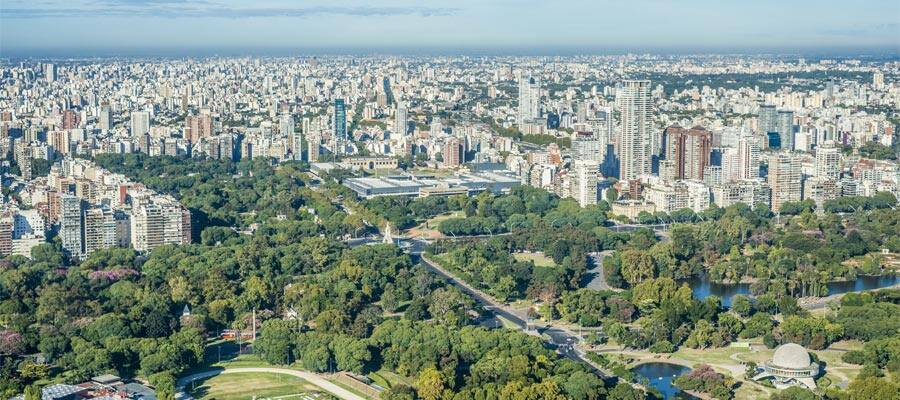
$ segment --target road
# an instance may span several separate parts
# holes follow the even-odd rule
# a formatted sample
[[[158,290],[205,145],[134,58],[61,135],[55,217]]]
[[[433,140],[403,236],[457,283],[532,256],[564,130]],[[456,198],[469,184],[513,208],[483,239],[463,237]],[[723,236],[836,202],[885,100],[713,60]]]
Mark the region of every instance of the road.
[[[579,335],[561,327],[545,326],[538,326],[531,323],[525,315],[509,306],[497,301],[489,295],[461,280],[456,278],[453,274],[425,257],[421,257],[421,250],[417,254],[410,250],[410,254],[421,259],[421,264],[433,273],[443,278],[479,302],[483,308],[508,320],[519,330],[527,334],[542,336],[545,342],[564,356],[591,366],[600,377],[605,380],[616,379],[612,374],[602,370],[587,359],[577,350],[576,346],[581,339]],[[410,240],[414,243],[419,241],[409,248],[413,250],[418,249],[424,249],[425,243],[417,240]]]
[[[661,241],[667,241],[671,240],[669,229],[670,224],[623,224],[613,220],[608,221],[613,225],[606,227],[616,232],[630,232],[644,228],[651,229]]]
[[[422,255],[428,244],[427,241],[411,238],[398,239],[405,252],[411,255],[414,261],[420,261],[425,268],[442,278],[479,302],[484,309],[509,321],[519,330],[528,334],[542,337],[547,344],[564,356],[591,366],[600,377],[605,380],[612,380],[616,378],[610,373],[602,370],[583,356],[576,347],[581,338],[578,334],[561,327],[535,325],[528,320],[527,316],[478,289],[457,278],[453,274]],[[354,247],[371,243],[381,243],[380,239],[376,237],[367,237],[345,241],[349,246]]]
[[[594,267],[590,270],[587,271],[587,274],[581,283],[581,287],[585,287],[589,289],[598,290],[620,290],[615,288],[610,287],[606,281],[603,269],[603,262],[604,258],[614,253],[612,251],[608,250],[597,253],[590,253],[588,254]]]
[[[331,382],[317,374],[310,372],[279,368],[258,368],[249,367],[245,368],[235,368],[225,369],[221,368],[195,373],[178,379],[176,399],[187,400],[193,398],[183,390],[185,386],[193,381],[223,374],[246,373],[268,373],[288,375],[303,379],[339,398],[343,400],[368,400],[351,392]]]

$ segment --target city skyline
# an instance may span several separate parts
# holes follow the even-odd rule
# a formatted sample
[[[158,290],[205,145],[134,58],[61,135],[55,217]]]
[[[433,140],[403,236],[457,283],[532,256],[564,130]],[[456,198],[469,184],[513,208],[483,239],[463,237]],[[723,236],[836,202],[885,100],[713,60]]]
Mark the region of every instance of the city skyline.
[[[9,0],[0,5],[0,56],[144,55],[289,54],[296,52],[343,53],[458,54],[456,53],[530,55],[642,52],[758,52],[836,54],[864,53],[873,55],[896,54],[900,51],[900,3],[882,0],[867,0],[854,3],[801,1],[781,4],[770,0],[748,3],[695,0],[684,2],[645,0],[627,3],[574,1],[546,3],[539,2],[409,1],[392,0],[375,2],[349,1],[340,6],[318,1],[298,3],[279,0],[252,2],[230,0],[83,0],[70,2]],[[782,15],[782,24],[772,24],[772,15]]]

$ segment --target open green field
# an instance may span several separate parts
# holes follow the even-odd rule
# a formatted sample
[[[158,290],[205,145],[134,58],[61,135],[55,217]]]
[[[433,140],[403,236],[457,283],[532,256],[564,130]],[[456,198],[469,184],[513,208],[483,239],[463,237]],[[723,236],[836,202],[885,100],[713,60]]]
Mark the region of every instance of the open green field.
[[[232,374],[225,374],[197,381],[187,388],[190,394],[197,399],[236,400],[268,398],[288,396],[300,400],[325,399],[332,399],[332,396],[319,392],[317,387],[302,379],[286,375],[263,373],[236,373]]]
[[[514,253],[513,255],[516,260],[521,261],[534,261],[535,266],[542,267],[556,267],[556,264],[553,259],[549,257],[542,253]]]
[[[426,221],[426,224],[422,225],[423,230],[426,225],[431,229],[436,229],[437,227],[442,221],[453,218],[460,218],[465,216],[464,211],[451,211],[453,212],[444,213],[431,218]]]
[[[416,226],[408,230],[407,234],[417,237],[432,238],[439,238],[443,236],[440,232],[437,231],[437,228],[441,222],[448,219],[464,217],[465,215],[463,211],[451,211],[453,212],[444,213],[431,218]]]

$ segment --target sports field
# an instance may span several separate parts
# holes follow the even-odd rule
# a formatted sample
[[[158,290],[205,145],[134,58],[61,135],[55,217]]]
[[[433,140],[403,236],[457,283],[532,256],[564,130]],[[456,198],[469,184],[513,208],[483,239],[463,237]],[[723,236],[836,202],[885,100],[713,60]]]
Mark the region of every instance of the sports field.
[[[215,376],[210,378],[196,381],[192,385],[188,385],[187,390],[195,399],[204,400],[235,400],[275,398],[296,399],[294,400],[333,399],[330,395],[321,393],[315,386],[302,379],[286,375],[266,373],[235,373]]]

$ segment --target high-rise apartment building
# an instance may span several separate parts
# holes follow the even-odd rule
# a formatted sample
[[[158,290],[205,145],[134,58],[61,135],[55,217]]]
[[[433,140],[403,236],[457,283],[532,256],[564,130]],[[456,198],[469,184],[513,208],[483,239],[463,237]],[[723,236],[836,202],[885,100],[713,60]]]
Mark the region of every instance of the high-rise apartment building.
[[[321,139],[318,134],[308,133],[307,136],[307,161],[312,163],[313,162],[317,162],[319,158],[320,150]]]
[[[173,199],[158,198],[151,201],[141,200],[133,208],[131,219],[131,239],[134,249],[138,251],[149,251],[158,246],[172,244],[177,245],[190,243],[191,222],[189,211]]]
[[[79,126],[80,120],[79,116],[73,109],[68,109],[63,112],[62,125],[62,129],[73,129]]]
[[[878,90],[884,88],[884,75],[882,71],[878,70],[877,70],[873,72],[873,87]]]
[[[605,151],[605,146],[598,138],[598,134],[593,132],[576,132],[572,145],[573,156],[577,160],[588,160],[602,163]]]
[[[841,152],[839,148],[835,147],[833,142],[828,142],[815,148],[815,176],[821,178],[835,182],[839,181],[841,177]]]
[[[772,210],[778,212],[783,204],[787,202],[796,202],[801,200],[802,189],[801,174],[801,166],[800,159],[789,154],[783,153],[779,153],[769,158],[768,175],[768,184],[771,189],[772,196],[771,201],[771,206]]]
[[[14,226],[13,217],[10,216],[0,215],[0,257],[5,257],[12,254],[13,246],[13,236]]]
[[[618,92],[617,101],[620,107],[621,125],[621,133],[619,142],[620,166],[619,171],[621,180],[630,180],[637,179],[642,175],[650,174],[651,166],[650,142],[651,130],[650,112],[651,104],[649,80],[627,80]]]
[[[145,111],[133,111],[131,114],[131,136],[134,138],[138,138],[150,132],[150,116],[149,112]]]
[[[112,114],[111,110],[109,106],[102,106],[99,115],[99,125],[101,130],[108,131],[112,128]]]
[[[55,82],[58,78],[58,72],[57,67],[51,63],[47,63],[43,66],[45,79],[49,82]]]
[[[200,139],[212,137],[214,132],[213,121],[212,115],[207,113],[202,113],[198,115],[190,115],[185,118],[185,127],[184,138],[194,144],[199,143]]]
[[[756,138],[749,135],[744,135],[739,139],[738,146],[738,167],[739,179],[754,179],[759,177],[760,159],[760,147]]]
[[[94,252],[98,250],[114,247],[117,243],[116,236],[116,224],[113,211],[105,207],[92,207],[84,211],[84,257],[90,256]]]
[[[667,128],[664,132],[666,147],[666,160],[673,161],[674,179],[687,179],[702,180],[705,169],[710,163],[712,133],[700,127],[696,127],[689,129],[674,126]]]
[[[338,142],[343,142],[348,139],[347,136],[347,132],[346,109],[344,99],[335,99],[334,104],[334,113],[333,117],[334,129],[334,139]]]
[[[285,113],[280,116],[279,121],[279,130],[281,134],[287,137],[292,137],[295,129],[295,125],[293,116],[289,113]]]
[[[444,144],[442,153],[443,161],[443,166],[452,168],[460,166],[464,162],[463,143],[459,138],[451,137],[446,140]]]
[[[764,104],[759,106],[757,123],[759,134],[766,135],[772,132],[777,132],[777,111],[775,105],[768,104]]]
[[[83,259],[83,223],[82,200],[74,195],[64,194],[59,195],[59,235],[61,242],[62,249],[67,256],[73,259]]]
[[[777,130],[780,140],[781,148],[787,150],[794,150],[793,114],[793,112],[788,110],[779,110],[777,114]]]
[[[573,164],[573,174],[571,194],[576,199],[581,207],[597,204],[599,175],[599,162],[592,160],[576,160]]]
[[[520,128],[526,124],[541,116],[540,107],[540,94],[541,86],[539,78],[535,78],[527,74],[523,73],[520,77],[518,99],[519,100],[517,122]]]
[[[393,133],[401,137],[406,135],[407,131],[408,116],[407,115],[407,108],[405,104],[399,101],[396,108],[394,125],[393,129]]]

